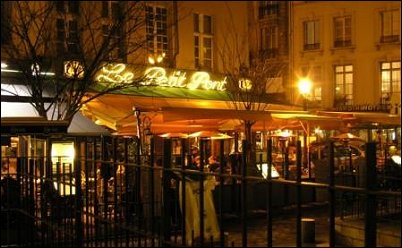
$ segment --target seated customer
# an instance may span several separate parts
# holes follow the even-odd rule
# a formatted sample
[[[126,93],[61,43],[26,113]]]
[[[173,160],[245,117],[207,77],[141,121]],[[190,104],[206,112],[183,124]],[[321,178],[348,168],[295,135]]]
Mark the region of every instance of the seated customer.
[[[215,155],[211,155],[208,159],[208,168],[210,172],[219,172],[219,169],[220,165],[218,161],[217,162],[217,157]]]

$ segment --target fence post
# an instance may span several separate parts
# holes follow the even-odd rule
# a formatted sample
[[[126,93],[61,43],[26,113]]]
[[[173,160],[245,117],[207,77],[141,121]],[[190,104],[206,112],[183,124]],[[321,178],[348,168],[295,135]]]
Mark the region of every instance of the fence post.
[[[204,169],[205,151],[205,140],[201,137],[199,142],[200,152],[200,165],[199,172],[200,170],[199,179],[199,215],[200,221],[199,219],[200,228],[199,226],[200,234],[200,247],[204,247],[204,225],[205,227],[204,218]]]
[[[365,247],[376,247],[376,195],[370,193],[370,191],[375,191],[377,187],[376,186],[377,181],[376,168],[376,142],[368,142],[366,146],[366,166],[367,170],[366,179],[366,183],[365,187],[366,189],[365,218]]]
[[[225,161],[224,160],[224,139],[220,139],[220,151],[219,172],[219,185],[218,189],[219,195],[219,217],[220,237],[220,246],[223,247],[225,246],[225,240],[223,226],[223,205],[222,207],[223,199],[223,193],[224,177],[222,176],[224,172],[225,167],[224,166]]]
[[[243,140],[242,143],[242,148],[243,154],[242,152],[241,175],[242,182],[241,187],[241,208],[242,230],[242,245],[243,247],[247,247],[247,192],[246,194],[247,188],[247,184],[246,179],[247,173],[247,155],[250,148],[249,146],[249,142],[247,140]]]
[[[302,243],[301,222],[301,180],[302,160],[302,155],[301,142],[299,139],[297,142],[296,158],[297,172],[296,197],[296,201],[297,207],[296,220],[297,234],[296,245],[297,247],[301,247]],[[306,146],[306,142],[304,145]]]
[[[166,247],[170,246],[171,227],[170,218],[171,211],[170,207],[170,203],[171,199],[169,199],[168,189],[170,188],[170,179],[168,176],[168,171],[170,167],[171,161],[171,140],[169,139],[164,139],[163,150],[163,180],[162,178],[163,184],[163,197],[163,239],[162,246]]]
[[[334,190],[335,182],[335,177],[334,172],[335,168],[334,161],[334,145],[333,141],[329,141],[329,180],[328,191],[329,213],[329,247],[334,247],[335,245],[335,203],[336,205],[335,198],[335,188]]]
[[[267,181],[268,179],[267,188],[267,241],[267,245],[268,247],[272,247],[272,241],[273,243],[272,234],[272,184],[272,138],[268,139],[267,148],[267,156],[268,172]]]
[[[81,140],[76,138],[75,141],[75,146],[74,148],[76,152],[75,153],[75,162],[74,162],[76,166],[75,171],[76,193],[76,197],[75,201],[76,207],[75,211],[75,215],[76,241],[76,246],[78,247],[82,247],[82,235],[83,231],[81,215],[82,211],[82,206],[81,173],[81,163],[80,159],[81,153],[80,145]],[[86,153],[86,146],[85,148],[84,147]]]
[[[154,156],[155,157],[154,149],[155,143],[155,138],[152,136],[150,140],[150,161],[149,178],[149,182],[150,196],[151,194],[150,201],[150,209],[151,219],[150,223],[151,227],[151,246],[154,247],[155,245],[155,241],[154,237],[155,231],[155,206],[156,202],[155,195],[155,184],[154,180],[155,160]]]
[[[186,175],[185,174],[186,166],[185,161],[186,163],[186,141],[183,137],[181,140],[181,197],[180,195],[178,196],[182,198],[181,203],[182,219],[181,223],[182,229],[182,245],[186,247],[186,239],[187,241],[186,232],[186,204],[186,190],[185,192],[186,186],[186,178],[185,180]],[[190,158],[189,158],[187,163],[191,162]]]

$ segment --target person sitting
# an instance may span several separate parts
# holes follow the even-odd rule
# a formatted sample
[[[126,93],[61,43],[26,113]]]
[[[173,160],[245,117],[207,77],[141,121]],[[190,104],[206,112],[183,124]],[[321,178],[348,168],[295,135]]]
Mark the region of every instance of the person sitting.
[[[217,157],[215,155],[211,155],[208,159],[208,168],[210,172],[217,172],[219,171],[220,165],[218,161],[217,162]]]

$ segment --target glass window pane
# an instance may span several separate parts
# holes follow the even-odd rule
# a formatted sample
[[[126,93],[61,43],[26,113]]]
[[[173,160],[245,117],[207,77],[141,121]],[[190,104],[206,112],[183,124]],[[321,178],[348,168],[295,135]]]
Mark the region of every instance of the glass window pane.
[[[353,74],[351,74],[349,73],[345,75],[345,83],[348,84],[353,84]]]
[[[345,71],[348,72],[352,72],[353,70],[353,66],[352,65],[349,65],[345,66]]]
[[[204,41],[204,47],[211,48],[212,44],[212,39],[210,38],[204,38],[203,43]]]
[[[212,34],[212,17],[210,16],[204,15],[204,24],[203,22],[204,28],[204,33],[208,34]]]
[[[392,67],[393,69],[400,68],[400,62],[392,62]]]
[[[343,66],[337,66],[336,65],[335,70],[338,74],[338,72],[343,72]]]
[[[390,63],[386,62],[382,63],[382,64],[381,68],[384,69],[390,69]]]
[[[390,71],[382,71],[381,75],[381,79],[383,83],[391,81],[390,80]]]
[[[353,85],[351,84],[347,84],[346,87],[346,94],[351,95],[353,94]]]
[[[193,16],[194,32],[198,32],[197,33],[199,32],[199,16],[198,14],[194,14]]]
[[[336,86],[342,86],[343,84],[343,75],[339,74],[337,74],[335,80],[336,78]]]
[[[319,43],[320,43],[320,23],[319,21],[315,21],[314,30],[315,28],[314,32],[315,30],[314,37],[314,44]]]

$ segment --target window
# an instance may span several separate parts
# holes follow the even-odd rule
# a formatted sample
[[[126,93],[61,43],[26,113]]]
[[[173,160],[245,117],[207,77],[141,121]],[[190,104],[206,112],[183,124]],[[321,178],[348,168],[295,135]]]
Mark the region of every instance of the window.
[[[261,29],[261,48],[262,56],[265,58],[273,58],[277,56],[278,50],[278,28],[274,26],[272,27],[265,27]]]
[[[276,14],[278,14],[279,10],[279,5],[278,1],[260,1],[259,10],[259,17],[260,19],[265,17],[266,16]]]
[[[163,54],[168,55],[168,43],[167,20],[167,10],[166,8],[151,6],[146,6],[146,22],[147,44],[149,54],[158,56]]]
[[[78,14],[79,12],[79,2],[77,1],[56,1],[55,3],[57,12],[61,13],[65,13]]]
[[[117,1],[102,1],[101,15],[104,19],[103,20],[102,31],[104,42],[108,44],[108,59],[112,61],[121,60],[123,56],[122,53],[122,45],[123,47],[122,40],[122,27],[118,21],[120,17],[121,13],[121,4]]]
[[[77,20],[72,19],[68,21],[65,21],[65,19],[59,18],[56,21],[56,45],[57,53],[59,54],[63,54],[66,52],[72,54],[76,54],[80,51],[78,51],[79,42],[78,25]],[[65,31],[67,30],[68,32]]]
[[[383,101],[388,100],[392,97],[393,94],[398,95],[400,95],[401,91],[401,82],[400,75],[401,77],[400,65],[400,61],[396,61],[392,62],[385,62],[381,63],[381,96]]]
[[[102,7],[101,16],[105,18],[107,18],[118,19],[120,15],[120,6],[118,1],[102,1]]]
[[[347,47],[352,45],[351,34],[352,30],[351,23],[351,17],[349,16],[345,16],[343,17],[338,17],[334,18],[334,47]]]
[[[69,33],[68,31],[67,44],[67,49],[69,53],[77,54],[78,52],[78,25],[77,20],[70,20],[68,23]]]
[[[305,21],[304,24],[304,50],[312,50],[319,49],[320,47],[320,22],[316,20],[314,21]]]
[[[113,61],[118,60],[122,58],[121,49],[121,30],[112,30],[113,25],[107,25],[107,24],[102,26],[102,29],[104,42],[107,42],[109,46],[109,60]]]
[[[211,69],[213,65],[212,60],[213,62],[213,24],[212,26],[213,21],[211,16],[199,14],[193,14],[194,26],[194,49],[195,63],[195,67],[198,68],[202,67]]]
[[[11,11],[11,6],[12,2],[10,1],[1,1],[1,44],[9,44],[11,41],[11,25],[10,21]]]
[[[353,104],[353,65],[337,65],[339,66],[335,66],[335,105],[349,105]]]
[[[380,13],[381,23],[381,42],[384,43],[392,42],[396,42],[400,41],[400,11],[398,10],[391,10],[389,11],[384,11]]]

